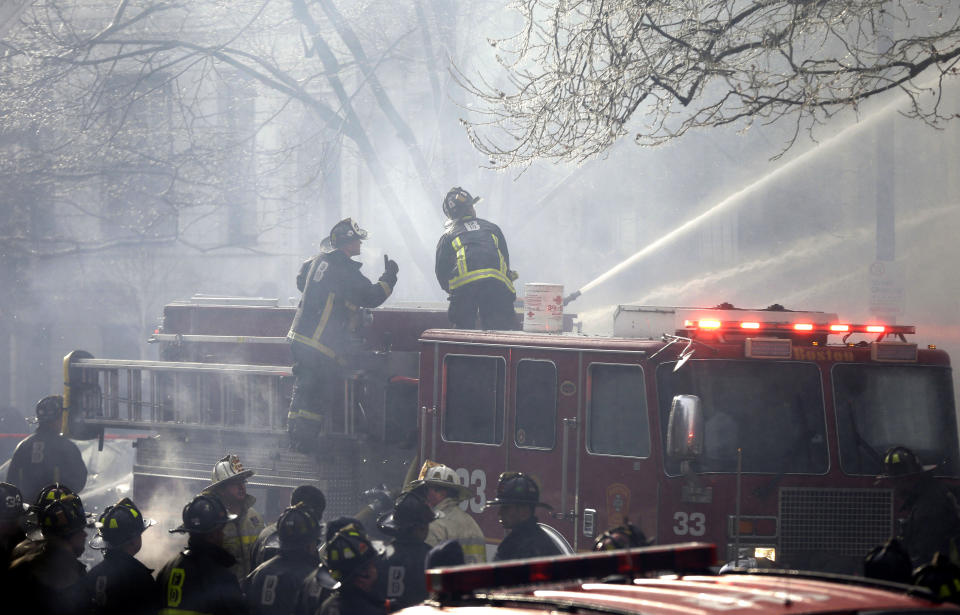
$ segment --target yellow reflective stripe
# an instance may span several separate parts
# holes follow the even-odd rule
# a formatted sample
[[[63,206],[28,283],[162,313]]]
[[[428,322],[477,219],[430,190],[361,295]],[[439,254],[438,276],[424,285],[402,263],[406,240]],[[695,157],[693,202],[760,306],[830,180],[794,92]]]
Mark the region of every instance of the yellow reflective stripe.
[[[379,281],[378,284],[383,288],[385,292],[388,297],[392,294],[392,290],[391,286],[387,283],[383,281]]]
[[[451,244],[456,251],[458,277],[462,276],[468,273],[467,267],[465,250],[459,237],[456,237]]]
[[[327,300],[319,322],[312,337],[318,344],[320,338],[333,310],[335,294],[334,292],[329,292]]]
[[[515,292],[512,282],[504,273],[496,269],[489,268],[485,269],[480,269],[471,272],[465,275],[457,276],[449,281],[449,289],[453,290],[462,286],[480,279],[489,278],[497,279],[503,282],[511,292]]]
[[[500,270],[506,277],[507,271],[507,266],[503,255],[499,248],[499,242],[496,234],[491,234],[498,254],[500,265]]]
[[[330,348],[314,339],[292,331],[288,333],[287,339],[298,342],[311,347],[317,350],[333,359],[339,360],[335,352]]]
[[[473,556],[479,558],[479,562],[485,562],[486,554],[485,544],[461,544],[464,556],[468,557]]]
[[[255,542],[258,536],[259,535],[245,535],[243,536],[226,537],[222,540],[224,544],[233,544],[237,543],[246,544],[251,544]]]

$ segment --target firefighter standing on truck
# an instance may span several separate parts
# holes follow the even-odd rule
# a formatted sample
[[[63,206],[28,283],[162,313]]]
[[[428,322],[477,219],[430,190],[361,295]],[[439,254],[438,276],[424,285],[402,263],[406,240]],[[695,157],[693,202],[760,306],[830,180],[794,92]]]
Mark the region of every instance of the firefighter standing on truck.
[[[17,485],[25,501],[32,502],[44,486],[55,482],[67,485],[75,492],[79,493],[84,488],[87,478],[87,470],[78,447],[71,441],[60,433],[63,414],[62,396],[50,395],[40,400],[35,407],[37,428],[35,433],[29,436],[19,443],[11,459],[7,472],[7,482]]]
[[[516,295],[513,283],[518,274],[510,269],[509,251],[503,233],[497,225],[476,217],[475,204],[480,200],[458,186],[447,193],[442,206],[448,221],[436,248],[435,273],[440,286],[449,293],[448,318],[457,329],[476,329],[478,311],[481,330],[512,330],[517,328],[517,318],[513,305]]]
[[[552,508],[547,504],[539,501],[539,488],[533,479],[521,472],[505,472],[500,475],[495,499],[488,502],[486,507],[499,506],[500,524],[509,532],[498,547],[494,559],[496,561],[560,555],[560,550],[540,526],[534,512],[536,507]]]
[[[449,539],[455,539],[460,543],[466,563],[471,564],[486,562],[486,541],[481,529],[471,516],[460,508],[459,503],[472,497],[471,491],[459,483],[456,472],[448,466],[427,460],[423,465],[417,479],[409,483],[405,490],[418,492],[437,514],[437,518],[430,523],[428,534],[425,540],[428,545],[435,546]]]
[[[223,548],[236,559],[231,569],[239,582],[253,569],[253,546],[264,527],[264,523],[259,513],[253,508],[256,498],[246,492],[246,480],[254,474],[254,470],[244,469],[237,455],[228,455],[215,464],[212,475],[212,484],[205,488],[203,493],[215,496],[221,501],[228,511],[236,516],[223,527]]]
[[[295,379],[288,419],[288,428],[293,446],[305,452],[310,452],[316,437],[324,428],[339,400],[342,387],[341,369],[345,365],[353,336],[361,323],[360,309],[380,306],[390,295],[397,282],[398,264],[384,255],[384,271],[377,283],[373,283],[359,271],[362,264],[351,259],[361,253],[361,242],[369,235],[355,222],[347,217],[332,228],[320,254],[302,264],[297,280],[302,296],[288,336],[294,360],[293,371]]]
[[[189,534],[187,548],[165,564],[157,576],[157,589],[160,593],[163,615],[194,615],[200,613],[211,615],[247,614],[247,608],[237,577],[230,571],[236,559],[222,548],[224,526],[237,516],[228,512],[222,502],[214,496],[201,494],[193,498],[182,510],[182,524],[169,532]]]

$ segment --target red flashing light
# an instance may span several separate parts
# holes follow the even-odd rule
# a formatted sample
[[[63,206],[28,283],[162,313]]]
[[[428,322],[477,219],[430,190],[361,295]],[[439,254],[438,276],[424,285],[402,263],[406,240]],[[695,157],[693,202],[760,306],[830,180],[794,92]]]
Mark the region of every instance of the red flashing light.
[[[701,320],[698,322],[699,328],[704,329],[713,330],[720,329],[722,325],[721,321],[717,320]]]
[[[743,329],[757,330],[760,329],[760,323],[756,322],[741,322],[739,326]]]
[[[813,331],[814,325],[810,323],[795,323],[792,328],[797,331]]]
[[[436,599],[452,598],[480,590],[579,579],[597,579],[616,574],[640,576],[649,572],[670,572],[678,574],[704,574],[716,561],[716,547],[708,543],[685,543],[681,544],[638,548],[614,551],[528,559],[495,563],[426,570],[427,589]]]

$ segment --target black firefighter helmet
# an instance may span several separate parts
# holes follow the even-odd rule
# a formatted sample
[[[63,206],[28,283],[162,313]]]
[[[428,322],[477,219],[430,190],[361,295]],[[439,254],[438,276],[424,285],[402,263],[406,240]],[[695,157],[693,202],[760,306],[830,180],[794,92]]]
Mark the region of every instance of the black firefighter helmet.
[[[444,214],[450,219],[454,220],[466,215],[475,204],[481,200],[480,197],[473,197],[471,194],[460,187],[454,187],[446,194],[442,205]]]

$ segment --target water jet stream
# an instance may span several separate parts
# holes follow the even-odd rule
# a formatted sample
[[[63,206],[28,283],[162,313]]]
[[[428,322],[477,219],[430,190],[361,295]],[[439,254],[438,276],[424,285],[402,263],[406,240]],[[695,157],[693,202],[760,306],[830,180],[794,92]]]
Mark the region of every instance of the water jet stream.
[[[724,198],[710,208],[647,245],[626,259],[587,283],[568,297],[568,302],[602,284],[619,273],[635,264],[650,254],[667,245],[703,224],[707,220],[736,204],[742,199],[810,160],[815,155],[823,152],[847,140],[870,125],[878,118],[895,109],[903,101],[897,100],[887,104],[872,113],[862,121],[852,124],[821,143]]]

